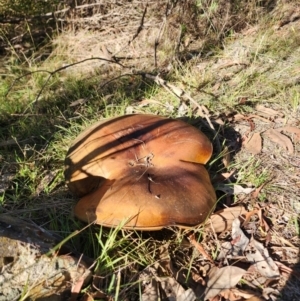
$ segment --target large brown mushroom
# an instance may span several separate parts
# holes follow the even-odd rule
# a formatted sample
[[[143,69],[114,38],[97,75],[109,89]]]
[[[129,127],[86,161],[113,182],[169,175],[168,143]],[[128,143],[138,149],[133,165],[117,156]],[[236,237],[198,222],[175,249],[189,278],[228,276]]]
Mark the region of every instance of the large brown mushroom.
[[[216,201],[216,196],[207,171],[203,165],[210,159],[212,152],[212,145],[206,136],[196,128],[182,121],[151,115],[136,114],[119,117],[99,122],[86,130],[76,139],[67,154],[65,176],[69,187],[72,192],[82,197],[75,208],[75,216],[86,222],[93,222],[110,227],[115,227],[124,222],[124,228],[131,228],[145,230],[156,230],[169,226],[175,225],[183,227],[191,227],[204,222],[213,209]]]

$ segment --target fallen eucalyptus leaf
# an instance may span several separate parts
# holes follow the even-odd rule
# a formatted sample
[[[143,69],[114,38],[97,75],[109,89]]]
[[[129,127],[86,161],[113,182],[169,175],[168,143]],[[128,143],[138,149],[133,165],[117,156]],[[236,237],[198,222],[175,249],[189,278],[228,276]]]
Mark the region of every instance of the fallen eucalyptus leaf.
[[[196,249],[197,251],[212,263],[214,264],[214,262],[210,255],[206,252],[202,245],[196,240],[194,233],[193,233],[189,235],[188,238],[192,246],[193,245]]]
[[[218,211],[212,214],[206,223],[205,226],[206,229],[212,227],[216,233],[219,233],[225,231],[231,230],[234,219],[241,215],[245,214],[247,213],[246,209],[242,206],[237,206],[233,207],[229,207]]]
[[[284,114],[270,108],[268,108],[262,105],[258,105],[254,108],[259,112],[257,113],[263,113],[263,116],[270,117],[274,117],[278,116],[283,117],[284,115]]]
[[[268,137],[269,139],[283,147],[286,150],[290,153],[292,154],[294,152],[294,148],[292,143],[290,139],[286,136],[282,134],[278,131],[273,129],[270,129],[264,132],[264,136]]]
[[[212,298],[219,294],[224,290],[232,288],[237,284],[246,272],[246,270],[233,266],[226,266],[222,268],[213,267],[208,275],[208,278],[207,287],[204,294],[205,294],[205,300]]]
[[[262,147],[262,139],[260,133],[255,133],[247,139],[244,143],[244,147],[251,153],[255,155],[261,153]]]
[[[270,256],[268,251],[261,243],[257,241],[253,238],[251,238],[250,242],[245,251],[245,253],[246,257],[249,262],[253,263],[254,268],[263,276],[269,278],[278,278],[280,275],[278,267]]]
[[[276,130],[280,132],[283,131],[289,132],[290,133],[295,134],[294,136],[294,140],[295,142],[299,142],[300,140],[300,129],[296,127],[292,126],[284,126],[286,127],[277,128]]]

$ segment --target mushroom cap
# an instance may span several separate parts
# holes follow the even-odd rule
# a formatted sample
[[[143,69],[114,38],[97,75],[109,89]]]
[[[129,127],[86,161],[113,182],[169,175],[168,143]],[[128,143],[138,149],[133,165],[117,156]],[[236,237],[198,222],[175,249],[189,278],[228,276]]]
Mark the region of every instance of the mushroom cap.
[[[212,152],[212,144],[204,134],[194,127],[182,121],[151,115],[136,114],[118,117],[96,123],[79,135],[70,148],[65,161],[66,165],[65,175],[68,186],[72,192],[82,197],[75,207],[75,215],[80,219],[87,222],[94,222],[112,228],[124,223],[124,228],[132,228],[144,230],[156,230],[169,226],[175,225],[183,227],[191,227],[204,222],[213,209],[216,201],[216,196],[207,171],[203,165],[210,159]]]

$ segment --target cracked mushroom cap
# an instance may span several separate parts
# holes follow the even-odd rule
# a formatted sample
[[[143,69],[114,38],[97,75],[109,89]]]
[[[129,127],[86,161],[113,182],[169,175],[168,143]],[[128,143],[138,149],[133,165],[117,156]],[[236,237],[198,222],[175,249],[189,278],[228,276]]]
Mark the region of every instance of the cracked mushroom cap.
[[[65,162],[66,166],[65,173],[66,180],[70,190],[74,193],[82,197],[75,207],[75,216],[86,222],[94,222],[112,228],[124,223],[124,228],[147,230],[156,230],[169,226],[175,225],[183,227],[191,227],[204,222],[213,209],[216,201],[216,196],[207,171],[203,165],[210,159],[212,152],[212,144],[204,134],[194,127],[182,121],[151,115],[136,114],[118,117],[96,123],[79,135],[69,150]]]

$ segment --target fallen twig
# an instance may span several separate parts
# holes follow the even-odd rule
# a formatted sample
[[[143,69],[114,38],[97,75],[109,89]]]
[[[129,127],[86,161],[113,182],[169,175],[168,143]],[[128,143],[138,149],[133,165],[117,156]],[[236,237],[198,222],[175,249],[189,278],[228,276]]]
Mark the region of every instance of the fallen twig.
[[[144,21],[146,13],[147,13],[148,4],[147,2],[142,16],[141,21],[136,33],[135,34],[131,40],[131,41],[128,42],[128,44],[132,43],[138,36],[139,34],[142,30],[144,25]]]

